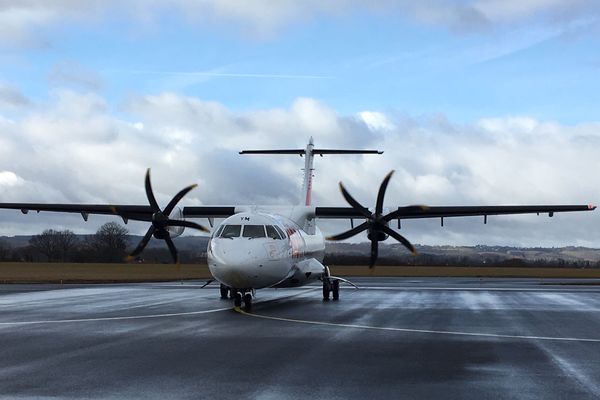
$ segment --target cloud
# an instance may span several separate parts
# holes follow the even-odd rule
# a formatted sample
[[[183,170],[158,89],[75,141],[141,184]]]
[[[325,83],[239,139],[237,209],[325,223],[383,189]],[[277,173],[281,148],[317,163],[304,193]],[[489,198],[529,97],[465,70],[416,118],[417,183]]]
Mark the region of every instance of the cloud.
[[[0,187],[3,187],[4,189],[15,186],[20,185],[24,182],[23,181],[18,175],[11,171],[0,171]]]
[[[102,78],[94,71],[74,62],[62,62],[53,66],[48,76],[48,81],[54,86],[63,88],[65,87],[84,90],[85,91],[97,91],[101,89],[103,85]]]
[[[49,26],[54,26],[60,23],[79,22],[101,17],[108,10],[117,6],[117,2],[103,2],[99,0],[92,0],[84,2],[76,0],[59,0],[55,1],[35,0],[2,0],[0,4],[0,40],[5,44],[11,46],[23,46],[44,47],[48,45],[41,30]]]
[[[30,100],[22,93],[17,89],[9,85],[5,85],[0,82],[0,112],[4,109],[15,109],[20,108],[26,106],[30,104]]]
[[[392,15],[430,25],[443,27],[460,32],[470,32],[520,24],[529,25],[536,21],[545,24],[568,25],[577,22],[586,21],[597,25],[600,15],[597,0],[575,0],[567,2],[556,0],[473,0],[461,1],[432,0],[416,2],[405,0],[386,0],[374,2],[363,0],[298,1],[290,0],[249,0],[240,2],[235,0],[153,0],[149,1],[133,0],[90,0],[83,2],[76,0],[60,0],[56,1],[34,0],[23,1],[5,0],[0,3],[0,40],[6,45],[47,46],[44,29],[66,23],[81,23],[106,19],[115,14],[139,25],[156,23],[166,12],[174,12],[190,24],[204,26],[221,25],[238,32],[246,37],[268,37],[289,27],[320,17],[334,18],[346,15],[366,13]]]
[[[389,130],[394,129],[394,125],[390,121],[387,116],[383,113],[375,111],[363,111],[358,114],[359,116],[364,122],[371,130]]]
[[[387,191],[386,206],[408,205],[587,204],[600,197],[597,175],[600,166],[596,152],[600,145],[600,121],[569,125],[522,116],[488,117],[466,124],[453,123],[441,115],[414,118],[370,110],[354,115],[344,115],[312,98],[299,98],[287,107],[236,112],[219,103],[170,93],[132,97],[121,110],[113,112],[100,94],[54,91],[45,105],[30,107],[17,120],[0,119],[0,187],[0,202],[65,202],[146,204],[142,178],[147,167],[152,167],[152,178],[159,202],[165,204],[181,188],[195,182],[200,186],[186,197],[184,205],[217,204],[296,204],[299,200],[303,162],[298,156],[241,156],[236,153],[245,148],[301,148],[312,135],[318,147],[345,148],[374,148],[386,151],[382,156],[326,156],[315,160],[314,202],[320,205],[345,205],[336,185],[340,180],[361,203],[372,208],[381,179],[393,168],[396,172]],[[486,226],[477,218],[447,220],[442,230],[438,221],[404,221],[404,233],[416,243],[556,245],[573,244],[599,245],[597,213],[575,215],[557,214],[551,219],[534,216],[491,217]],[[2,211],[0,234],[33,233],[43,225],[67,227],[83,233],[92,231],[107,218],[93,217],[85,224],[77,218],[43,214],[31,218],[12,211]],[[330,233],[347,228],[347,222],[321,222],[323,230]],[[144,224],[131,224],[132,231],[144,231]]]

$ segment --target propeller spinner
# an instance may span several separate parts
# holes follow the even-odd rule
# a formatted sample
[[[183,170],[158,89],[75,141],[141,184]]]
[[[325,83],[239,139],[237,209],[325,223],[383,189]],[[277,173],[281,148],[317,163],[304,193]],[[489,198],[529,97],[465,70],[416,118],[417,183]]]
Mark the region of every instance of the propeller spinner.
[[[356,235],[366,230],[369,231],[367,235],[371,243],[371,252],[369,268],[373,268],[378,257],[378,242],[386,240],[390,236],[405,246],[410,251],[416,255],[416,249],[407,239],[389,227],[389,222],[399,216],[402,211],[408,211],[416,209],[421,210],[427,208],[424,206],[412,206],[402,207],[386,215],[383,215],[383,205],[386,189],[394,172],[393,170],[386,175],[382,182],[379,189],[374,213],[362,205],[352,197],[341,182],[339,185],[342,194],[347,202],[367,220],[365,222],[345,232],[325,238],[329,240],[337,241],[346,239]]]
[[[168,229],[170,227],[184,227],[199,230],[203,232],[210,232],[206,227],[190,221],[172,219],[169,217],[179,201],[189,192],[198,185],[191,185],[183,189],[175,195],[165,208],[161,210],[157,202],[152,189],[150,178],[150,169],[147,169],[145,180],[145,189],[147,197],[153,213],[151,219],[152,224],[138,245],[128,257],[129,261],[138,256],[146,247],[152,236],[165,241],[167,245],[175,263],[179,262],[177,249],[174,244]]]

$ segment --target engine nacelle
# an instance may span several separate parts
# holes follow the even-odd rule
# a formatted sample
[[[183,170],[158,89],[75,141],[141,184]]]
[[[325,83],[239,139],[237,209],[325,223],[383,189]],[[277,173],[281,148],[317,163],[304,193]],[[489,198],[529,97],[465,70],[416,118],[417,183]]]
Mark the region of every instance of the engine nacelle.
[[[370,230],[367,234],[368,240],[384,241],[390,236],[381,231],[377,230]]]
[[[180,236],[184,231],[186,227],[174,226],[168,226],[167,229],[169,233],[172,238]],[[169,219],[178,220],[183,221],[184,219],[183,213],[180,207],[175,207],[169,216]]]

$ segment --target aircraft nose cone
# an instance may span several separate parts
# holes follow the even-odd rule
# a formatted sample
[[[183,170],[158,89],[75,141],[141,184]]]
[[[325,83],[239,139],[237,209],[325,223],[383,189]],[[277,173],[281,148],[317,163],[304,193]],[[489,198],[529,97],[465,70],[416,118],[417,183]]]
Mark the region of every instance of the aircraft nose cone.
[[[221,239],[220,242],[211,247],[211,258],[209,262],[209,266],[213,275],[220,281],[230,286],[238,288],[249,288],[254,287],[254,282],[261,277],[261,270],[267,255],[265,249],[261,246],[251,246],[242,239],[235,240],[227,239]]]

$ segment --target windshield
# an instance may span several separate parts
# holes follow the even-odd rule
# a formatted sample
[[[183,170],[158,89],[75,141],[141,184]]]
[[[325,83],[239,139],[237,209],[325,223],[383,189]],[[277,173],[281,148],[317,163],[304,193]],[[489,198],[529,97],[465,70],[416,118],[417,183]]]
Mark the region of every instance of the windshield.
[[[242,237],[253,238],[258,238],[265,237],[265,230],[263,225],[245,225]]]
[[[278,232],[273,225],[266,225],[266,229],[267,237],[271,238],[272,239],[283,239],[283,238]]]
[[[220,237],[223,238],[230,238],[239,237],[240,235],[241,229],[241,225],[226,225],[221,233]]]
[[[282,229],[275,225],[274,227],[280,235],[282,238],[283,239],[287,238],[286,237],[286,235]]]
[[[219,237],[221,233],[224,228],[224,225],[222,225],[217,229],[218,230],[214,232],[213,237]]]

